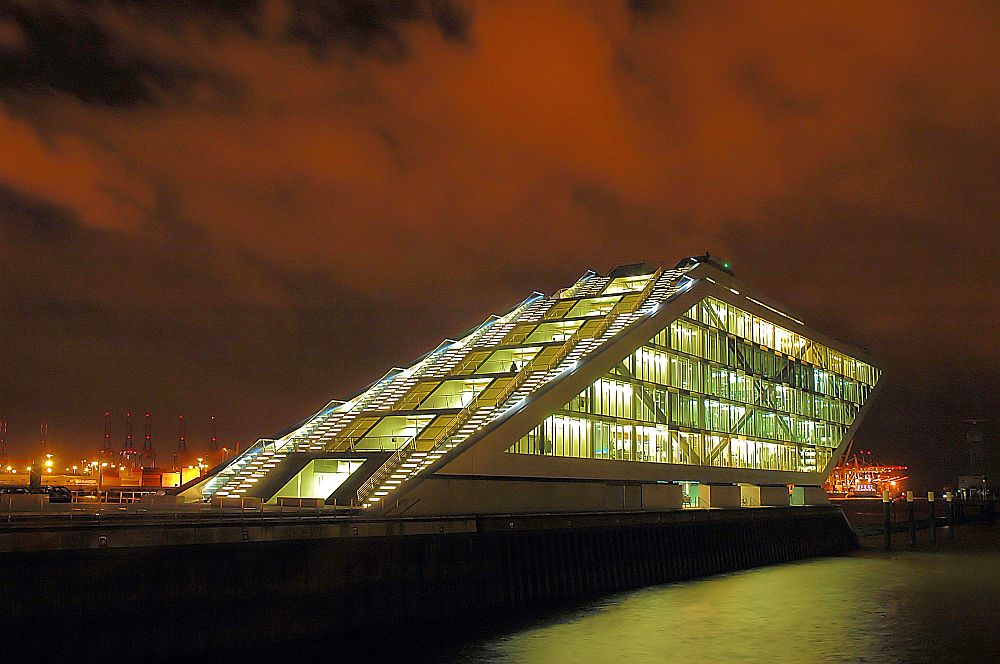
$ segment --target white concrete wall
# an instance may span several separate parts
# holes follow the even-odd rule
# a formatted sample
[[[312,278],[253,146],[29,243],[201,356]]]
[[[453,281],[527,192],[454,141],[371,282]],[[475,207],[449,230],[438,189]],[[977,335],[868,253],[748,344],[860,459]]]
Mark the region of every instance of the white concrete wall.
[[[787,486],[762,486],[759,493],[760,503],[763,506],[782,506],[787,507],[790,503],[790,494]]]
[[[771,506],[789,506],[789,492],[787,487],[783,485],[779,486],[763,486],[748,484],[741,484],[741,502],[744,507]]]
[[[641,484],[642,494],[642,509],[681,509],[683,498],[682,486],[675,484]]]
[[[540,481],[508,479],[496,480],[488,479],[442,478],[425,480],[399,498],[397,509],[393,495],[389,495],[389,514],[417,515],[491,514],[546,512],[608,511],[680,508],[680,485],[626,485],[617,483]]]
[[[824,489],[819,486],[794,486],[791,498],[791,505],[795,506],[814,505],[828,505],[829,501],[828,497]]]
[[[704,484],[699,486],[698,498],[700,507],[733,508],[737,508],[741,506],[741,488],[737,485],[712,485]]]

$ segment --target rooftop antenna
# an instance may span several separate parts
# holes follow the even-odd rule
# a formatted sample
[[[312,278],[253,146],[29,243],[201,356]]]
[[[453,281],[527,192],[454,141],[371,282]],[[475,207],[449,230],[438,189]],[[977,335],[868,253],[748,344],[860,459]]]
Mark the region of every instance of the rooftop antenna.
[[[176,470],[177,468],[178,457],[186,454],[187,449],[186,445],[185,424],[183,415],[179,415],[179,432],[178,441],[173,460],[174,469]]]
[[[123,454],[128,454],[134,451],[133,438],[133,427],[131,411],[126,411],[125,416],[124,430],[125,434],[125,444],[123,450]]]
[[[104,414],[104,438],[101,445],[100,454],[103,456],[111,456],[113,453],[113,443],[111,437],[111,414],[109,410],[106,410]]]
[[[151,413],[147,412],[145,415],[145,424],[143,450],[143,459],[149,458],[149,465],[144,464],[145,467],[155,467],[155,450],[153,446],[151,435]]]
[[[43,457],[48,453],[48,443],[47,438],[48,428],[47,423],[43,422],[40,427],[40,445],[41,453]]]
[[[209,451],[214,452],[218,451],[217,424],[215,416],[211,416],[210,420],[211,422],[211,436],[209,444]]]
[[[134,458],[136,454],[136,450],[134,446],[133,433],[134,432],[131,412],[129,409],[125,414],[124,433],[125,431],[125,442],[122,451],[122,457],[126,459],[129,463],[129,467],[133,469],[134,463]]]
[[[6,462],[8,453],[6,444],[7,424],[7,420],[0,420],[0,461]]]

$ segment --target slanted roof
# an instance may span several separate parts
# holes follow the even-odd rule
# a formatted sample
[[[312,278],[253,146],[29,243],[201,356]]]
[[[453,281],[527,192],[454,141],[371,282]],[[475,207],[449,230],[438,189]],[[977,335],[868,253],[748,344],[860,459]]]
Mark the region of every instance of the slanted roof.
[[[245,492],[266,468],[271,468],[290,452],[394,451],[382,473],[361,491],[373,504],[390,491],[404,491],[411,481],[429,473],[466,467],[476,445],[496,450],[530,430],[568,394],[575,394],[625,358],[703,297],[714,296],[856,358],[866,358],[868,353],[806,327],[804,322],[751,286],[737,280],[728,265],[707,255],[684,258],[674,269],[641,263],[618,266],[604,275],[589,270],[576,283],[549,296],[535,292],[502,316],[492,316],[456,340],[447,340],[409,366],[393,370],[348,401],[332,403],[271,444],[257,447],[257,459],[235,459],[226,477],[213,480],[211,491],[223,494]]]

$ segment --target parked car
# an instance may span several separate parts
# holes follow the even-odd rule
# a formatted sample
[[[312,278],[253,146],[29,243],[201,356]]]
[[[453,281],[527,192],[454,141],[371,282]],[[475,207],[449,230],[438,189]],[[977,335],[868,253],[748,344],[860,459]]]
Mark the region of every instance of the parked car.
[[[47,486],[43,487],[48,493],[50,503],[68,503],[72,502],[72,492],[68,487],[59,485],[60,486]]]
[[[0,495],[21,494],[38,494],[47,495],[50,503],[68,503],[72,502],[72,492],[67,486],[56,486],[44,485],[42,486],[6,486],[0,487]]]

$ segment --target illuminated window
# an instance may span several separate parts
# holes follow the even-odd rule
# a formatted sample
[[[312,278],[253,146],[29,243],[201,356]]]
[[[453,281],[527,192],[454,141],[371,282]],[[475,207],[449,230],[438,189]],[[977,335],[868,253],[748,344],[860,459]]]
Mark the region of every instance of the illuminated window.
[[[462,408],[469,404],[492,380],[490,377],[480,379],[461,379],[444,381],[425,399],[420,404],[419,409],[423,410],[430,409],[453,409]]]
[[[628,292],[641,291],[648,282],[652,275],[641,275],[620,277],[613,279],[604,290],[605,295]]]
[[[614,460],[707,465],[770,470],[803,471],[820,469],[829,461],[857,413],[878,373],[866,364],[714,298],[705,298],[603,377],[510,448],[509,452]]]
[[[355,449],[362,450],[393,450],[401,446],[409,439],[415,436],[434,419],[434,415],[415,415],[411,416],[389,416],[381,418],[356,444]]]

